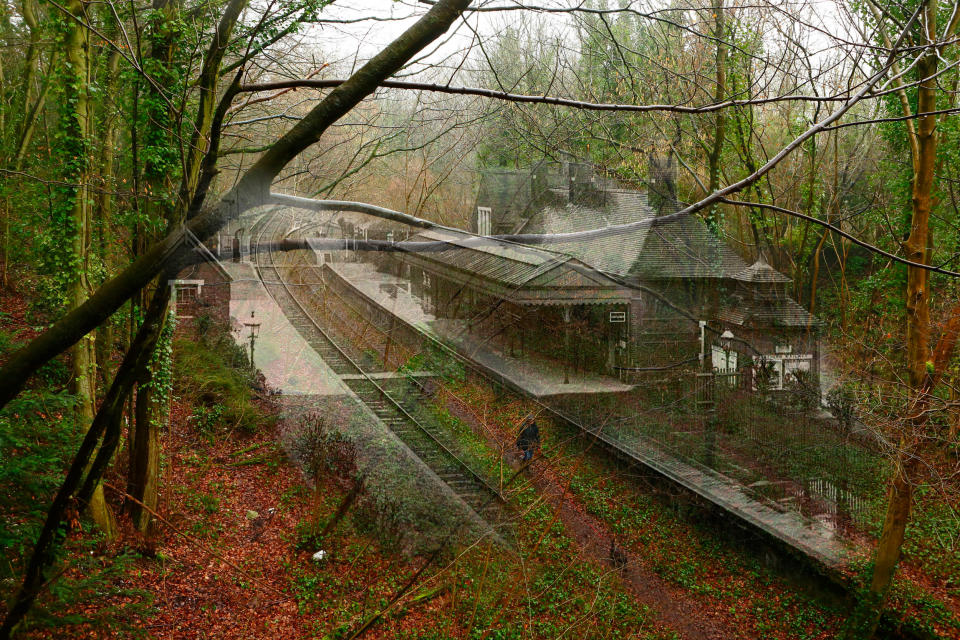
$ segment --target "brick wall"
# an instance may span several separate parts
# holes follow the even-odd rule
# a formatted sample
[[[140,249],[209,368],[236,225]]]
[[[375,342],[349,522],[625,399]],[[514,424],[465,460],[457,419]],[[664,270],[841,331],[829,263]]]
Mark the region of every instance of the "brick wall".
[[[178,276],[177,280],[196,281],[204,281],[199,286],[184,284],[177,287],[176,314],[178,318],[178,324],[185,327],[193,325],[198,317],[206,315],[218,323],[228,324],[230,317],[230,281],[215,265],[206,262],[184,269]]]

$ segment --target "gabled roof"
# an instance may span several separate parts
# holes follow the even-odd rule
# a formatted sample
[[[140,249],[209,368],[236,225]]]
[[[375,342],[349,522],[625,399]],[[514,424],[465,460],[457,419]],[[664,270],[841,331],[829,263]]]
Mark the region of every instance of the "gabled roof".
[[[707,227],[702,219],[694,215],[685,215],[660,224],[654,223],[646,237],[644,245],[637,260],[632,267],[631,275],[652,279],[697,278],[729,278],[747,268],[746,263],[725,243],[719,240]]]
[[[756,262],[740,272],[732,276],[735,280],[746,282],[761,283],[785,283],[793,281],[790,278],[776,270],[766,262],[764,256],[760,254]]]
[[[505,284],[522,285],[568,259],[566,256],[519,244],[489,239],[464,232],[460,233],[443,230],[428,230],[419,233],[409,239],[410,243],[429,241],[442,242],[444,247],[438,249],[425,251],[422,255],[433,261],[446,263],[461,269]]]
[[[530,182],[531,176],[530,171],[506,170],[490,170],[482,172],[476,205],[490,207],[499,213],[498,218],[502,220],[510,219],[519,222],[521,218],[525,218],[532,201],[531,186]]]
[[[233,279],[224,267],[220,260],[210,250],[189,228],[185,228],[185,237],[188,245],[192,245],[197,252],[201,255],[203,259],[214,267],[227,283]]]
[[[777,326],[791,328],[817,328],[823,325],[823,321],[808,312],[791,298],[785,296],[781,296],[765,302],[749,301],[743,302],[721,308],[718,313],[718,318],[725,321],[742,326],[753,324]]]
[[[523,231],[530,233],[559,234],[590,230],[638,222],[647,222],[615,235],[549,244],[550,249],[568,254],[601,271],[620,276],[634,276],[651,279],[680,278],[719,278],[730,277],[747,269],[746,263],[724,243],[714,236],[698,216],[688,215],[658,223],[657,215],[647,203],[646,194],[636,191],[607,189],[607,204],[601,207],[587,207],[573,204],[547,206],[534,213]]]
[[[627,275],[644,245],[650,226],[639,226],[631,230],[609,237],[548,244],[551,250],[572,256],[603,272],[619,275]],[[571,204],[560,206],[548,206],[537,212],[525,229],[535,233],[560,234],[589,230],[646,219],[644,210],[615,213]]]

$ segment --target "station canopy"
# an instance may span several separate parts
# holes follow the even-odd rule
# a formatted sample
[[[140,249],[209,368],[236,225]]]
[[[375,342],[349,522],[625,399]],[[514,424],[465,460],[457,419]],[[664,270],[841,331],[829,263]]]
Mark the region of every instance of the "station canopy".
[[[452,230],[429,230],[421,232],[398,244],[400,259],[434,275],[488,295],[522,305],[605,305],[628,304],[636,292],[571,256],[535,247]]]

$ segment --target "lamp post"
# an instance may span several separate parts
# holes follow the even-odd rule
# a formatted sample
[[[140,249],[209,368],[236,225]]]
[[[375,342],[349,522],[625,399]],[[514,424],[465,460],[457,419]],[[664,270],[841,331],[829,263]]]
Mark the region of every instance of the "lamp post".
[[[255,368],[254,359],[255,341],[258,335],[261,323],[255,321],[255,311],[251,309],[250,320],[243,325],[249,328],[250,352],[250,362],[251,368]]]
[[[730,366],[729,357],[734,335],[730,330],[725,330],[720,337],[720,345],[724,353],[724,366],[725,372],[729,372]]]

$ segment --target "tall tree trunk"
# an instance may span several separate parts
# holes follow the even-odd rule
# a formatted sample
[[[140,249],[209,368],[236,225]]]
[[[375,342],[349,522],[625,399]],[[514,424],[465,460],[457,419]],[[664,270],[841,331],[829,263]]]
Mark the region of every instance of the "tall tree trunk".
[[[748,172],[754,173],[757,168],[753,146],[753,141],[755,133],[755,122],[754,109],[752,105],[736,108],[733,123],[735,127],[742,160]],[[764,219],[763,209],[750,208],[747,212],[747,220],[753,239],[757,258],[762,254],[762,238],[758,225],[758,220],[762,223]],[[749,89],[752,85],[752,64],[748,64],[743,83],[740,87],[734,77],[731,84],[731,92],[736,93]],[[757,202],[763,202],[763,193],[759,182],[755,182],[751,187],[754,192]],[[743,243],[742,221],[738,221],[738,233],[740,242]],[[774,259],[771,253],[770,259]]]
[[[714,19],[714,36],[716,40],[716,72],[714,98],[715,103],[721,102],[726,94],[726,68],[727,50],[725,42],[726,35],[725,31],[724,0],[715,0],[713,5]],[[726,120],[725,110],[719,108],[715,115],[714,137],[711,151],[709,155],[709,179],[708,190],[711,194],[720,188],[720,165],[725,134]],[[711,208],[707,218],[708,224],[715,233],[719,234],[721,224],[719,208],[719,204],[714,204]]]
[[[846,270],[849,244],[844,237],[831,233],[831,238],[835,254],[838,260],[840,271],[840,307],[841,329],[845,334],[847,329],[848,319],[849,288]],[[832,184],[833,194],[828,209],[828,220],[832,225],[842,229],[844,225],[841,215],[840,180],[839,131],[834,130],[833,135],[833,169]]]
[[[160,86],[149,86],[144,118],[143,143],[150,150],[143,167],[143,185],[146,191],[142,209],[147,220],[164,221],[168,232],[174,228],[180,203],[175,202],[172,183],[178,175],[172,168],[177,164],[176,117],[160,92],[174,89],[178,81],[176,66],[179,33],[177,29],[181,4],[178,0],[163,0],[155,4],[156,10],[147,34],[150,44],[148,63]],[[139,531],[146,532],[151,520],[150,512],[156,510],[158,496],[159,444],[160,417],[155,413],[156,404],[149,369],[137,382],[133,427],[130,437],[130,454],[127,492],[133,499],[127,501],[126,507]],[[135,248],[138,252],[155,240],[141,231],[136,238],[144,244]],[[154,282],[158,296],[166,296],[164,283]],[[143,304],[150,287],[140,291]],[[147,346],[152,354],[155,343]]]
[[[79,308],[90,295],[89,269],[90,210],[89,201],[89,145],[91,120],[89,94],[89,42],[86,28],[73,20],[69,20],[64,46],[68,77],[65,83],[65,107],[70,109],[65,119],[66,137],[75,146],[76,156],[72,161],[70,181],[74,184],[70,214],[71,276],[67,292],[68,304],[71,309]],[[73,346],[71,388],[77,398],[79,419],[86,424],[92,423],[94,410],[96,375],[95,371],[94,334],[90,332]],[[103,494],[102,487],[98,486],[89,504],[89,513],[96,524],[109,538],[115,533],[115,522]],[[87,7],[82,0],[72,0],[65,6],[72,15],[82,17]]]
[[[151,510],[155,511],[158,503],[160,462],[159,435],[161,420],[159,415],[158,397],[153,388],[154,377],[150,367],[145,367],[137,380],[137,390],[135,406],[135,429],[132,437],[127,492],[142,504],[138,504],[134,500],[129,501],[128,510],[138,531],[147,533],[151,522]],[[170,297],[168,287],[162,287],[153,297],[152,305],[162,305],[164,311],[160,323],[160,331],[156,332],[146,346],[147,354],[154,354],[167,316],[166,312]]]
[[[895,475],[890,489],[888,509],[878,549],[871,589],[874,594],[885,597],[900,557],[911,500],[915,465],[910,464],[918,437],[926,426],[924,407],[928,402],[926,387],[931,364],[928,271],[918,267],[907,267],[906,324],[907,361],[910,391],[915,395],[914,408],[906,419],[896,461]],[[929,225],[936,154],[936,116],[923,116],[918,119],[917,133],[918,155],[913,167],[911,232],[904,246],[905,257],[913,262],[929,264]],[[934,75],[937,69],[937,59],[935,53],[923,57],[918,65],[920,77],[932,79],[923,82],[919,89],[918,112],[935,111],[936,97]],[[928,9],[926,19],[936,21],[936,12]]]
[[[894,472],[888,492],[887,510],[876,553],[872,578],[867,601],[853,618],[847,637],[872,637],[879,623],[880,615],[900,560],[912,503],[913,491],[919,478],[919,470],[916,460],[918,442],[927,425],[927,414],[934,370],[930,346],[929,291],[929,271],[918,267],[908,267],[906,294],[906,339],[908,376],[911,399],[909,411],[900,427],[897,451],[893,460]],[[933,197],[937,147],[936,114],[917,117],[916,131],[909,131],[913,163],[911,194],[912,213],[910,234],[903,246],[905,258],[917,263],[930,264],[930,234],[929,223]],[[940,53],[935,47],[927,50],[916,66],[919,79],[917,113],[928,113],[936,110],[936,75]],[[922,25],[927,45],[937,42],[937,1],[931,0],[924,7]],[[904,99],[904,109],[909,113],[908,102]]]
[[[890,585],[895,567],[899,560],[906,524],[900,516],[909,514],[914,466],[906,462],[912,458],[917,439],[926,426],[925,412],[921,409],[928,403],[926,386],[930,373],[928,367],[930,362],[929,271],[916,267],[908,267],[906,295],[907,347],[907,362],[911,392],[917,395],[915,402],[916,406],[904,427],[904,435],[900,443],[896,474],[891,489],[887,516],[877,553],[877,559],[871,591],[885,596]],[[914,164],[911,231],[904,247],[906,258],[914,262],[929,264],[929,228],[937,143],[936,128],[937,116],[920,116],[917,126],[918,156]],[[936,81],[932,77],[938,68],[936,52],[923,56],[918,66],[918,74],[926,79],[919,88],[918,112],[930,112],[936,109]],[[936,22],[935,2],[927,11],[927,20]]]
[[[810,282],[810,289],[809,312],[812,316],[816,313],[816,300],[819,276],[820,258],[823,246],[830,231],[825,229],[822,234],[813,252],[812,258],[813,264],[811,271]]]
[[[21,7],[21,15],[29,30],[29,42],[24,62],[23,77],[21,84],[20,99],[13,109],[13,113],[18,115],[21,119],[14,129],[16,140],[13,156],[4,159],[4,165],[18,172],[22,170],[27,149],[31,141],[38,115],[43,105],[49,85],[49,73],[44,79],[39,94],[31,109],[31,100],[38,67],[42,35],[37,15],[37,0],[23,0]],[[9,233],[9,218],[11,209],[9,197],[5,197],[0,225],[2,234],[2,273],[0,273],[0,285],[7,287],[10,242]],[[0,108],[3,113],[3,129],[6,128],[6,108]],[[51,66],[55,59],[56,51],[51,55]]]
[[[120,58],[119,51],[111,50],[108,55],[104,71],[105,77],[103,88],[101,148],[99,162],[100,184],[101,188],[96,200],[98,250],[105,274],[110,274],[113,270],[113,260],[111,243],[109,235],[113,213],[113,192],[117,182],[114,174],[115,146],[117,134],[117,120],[115,112],[117,102],[114,95]],[[109,388],[111,380],[110,365],[114,342],[114,333],[112,321],[107,321],[98,328],[96,343],[96,351],[98,370],[105,389]],[[112,15],[105,11],[105,21],[112,21]]]
[[[200,76],[196,84],[200,95],[193,130],[185,164],[185,174],[182,180],[180,199],[181,203],[190,203],[198,189],[203,161],[209,146],[209,138],[214,121],[217,98],[217,89],[223,58],[226,52],[234,26],[248,0],[231,0],[227,6],[205,56]]]
[[[37,0],[24,0],[21,4],[22,17],[29,30],[29,42],[24,63],[21,98],[16,111],[23,119],[19,128],[14,164],[19,169],[33,130],[33,119],[28,117],[37,69],[40,51],[41,32],[37,15]],[[42,104],[42,92],[38,99],[38,104]]]

